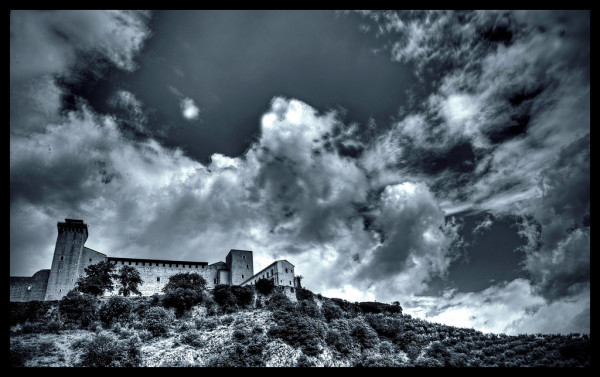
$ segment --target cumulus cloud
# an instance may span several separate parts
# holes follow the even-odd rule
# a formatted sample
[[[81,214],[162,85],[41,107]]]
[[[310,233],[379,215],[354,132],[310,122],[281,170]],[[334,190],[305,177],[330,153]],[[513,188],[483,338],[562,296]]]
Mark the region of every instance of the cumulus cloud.
[[[526,279],[515,279],[515,280],[494,285],[480,292],[457,293],[452,291],[447,291],[441,298],[429,297],[417,297],[411,302],[404,306],[407,313],[425,318],[433,322],[437,322],[459,327],[474,328],[483,332],[502,333],[513,335],[524,333],[555,333],[588,332],[590,303],[589,288],[567,299],[550,302],[536,293],[535,287]]]
[[[198,119],[200,111],[200,109],[199,109],[191,98],[183,98],[180,102],[180,106],[182,113],[183,117],[189,120],[193,120]]]
[[[488,215],[488,216],[475,226],[475,227],[472,232],[474,235],[478,235],[490,229],[493,223],[493,221],[492,217]]]

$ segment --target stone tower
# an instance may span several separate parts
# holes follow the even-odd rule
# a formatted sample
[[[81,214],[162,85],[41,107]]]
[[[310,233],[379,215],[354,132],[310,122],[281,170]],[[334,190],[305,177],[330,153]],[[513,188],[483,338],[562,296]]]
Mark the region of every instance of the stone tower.
[[[83,249],[88,236],[88,229],[86,224],[81,220],[65,219],[65,222],[57,222],[58,234],[45,297],[45,300],[59,300],[69,291],[75,287],[79,274],[78,272]]]
[[[237,250],[233,249],[226,255],[226,265],[229,272],[229,285],[239,285],[246,280],[254,275],[253,268],[253,255],[252,251],[244,250]]]

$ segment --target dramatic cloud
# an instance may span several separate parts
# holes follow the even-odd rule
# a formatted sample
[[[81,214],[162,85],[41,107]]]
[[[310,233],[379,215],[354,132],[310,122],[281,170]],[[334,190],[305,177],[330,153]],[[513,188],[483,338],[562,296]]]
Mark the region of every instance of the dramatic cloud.
[[[198,119],[200,110],[199,109],[191,98],[183,98],[180,103],[181,110],[184,117],[185,118],[189,120],[193,120]]]
[[[50,264],[56,235],[56,222],[66,218],[83,218],[91,232],[86,246],[112,256],[218,261],[232,248],[255,250],[255,271],[278,259],[290,260],[310,290],[350,300],[400,301],[406,312],[435,321],[499,333],[589,331],[590,277],[590,131],[589,12],[418,12],[361,12],[362,30],[377,33],[393,64],[414,69],[423,91],[413,93],[387,124],[347,122],[343,111],[311,106],[311,98],[283,97],[287,92],[279,87],[248,122],[261,126],[250,138],[245,152],[235,155],[220,151],[201,162],[187,153],[184,145],[195,141],[178,135],[167,142],[153,128],[152,97],[119,82],[105,91],[105,112],[70,92],[65,82],[85,82],[86,77],[102,77],[109,69],[133,73],[147,37],[149,12],[64,11],[57,12],[13,11],[11,15],[10,161],[11,275],[29,276]],[[523,243],[506,252],[517,261],[502,268],[517,271],[474,292],[453,289],[452,271],[468,265],[470,247],[499,239],[511,219],[513,237]],[[201,110],[192,98],[205,105],[205,98],[193,94],[181,83],[182,71],[193,81],[183,61],[165,66],[174,76],[158,86],[175,119],[199,120]],[[468,228],[465,214],[474,216]],[[215,133],[232,131],[211,127]]]

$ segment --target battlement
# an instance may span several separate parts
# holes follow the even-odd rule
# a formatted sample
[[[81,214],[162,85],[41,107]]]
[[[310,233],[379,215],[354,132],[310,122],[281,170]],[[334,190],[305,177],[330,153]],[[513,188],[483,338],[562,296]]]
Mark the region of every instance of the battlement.
[[[65,219],[65,222],[57,222],[58,233],[60,234],[66,231],[73,231],[82,233],[86,234],[85,235],[86,240],[88,236],[88,226],[81,220],[69,219]]]

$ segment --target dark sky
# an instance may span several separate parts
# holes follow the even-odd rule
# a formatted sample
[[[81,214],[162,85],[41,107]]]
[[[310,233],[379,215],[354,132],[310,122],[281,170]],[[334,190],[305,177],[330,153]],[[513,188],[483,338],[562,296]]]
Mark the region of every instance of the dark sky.
[[[111,256],[218,262],[232,248],[253,250],[257,270],[277,259],[288,259],[304,277],[303,285],[316,292],[353,301],[400,301],[406,313],[433,321],[498,333],[589,332],[590,179],[589,166],[590,96],[589,11],[404,11],[384,12],[276,11],[13,11],[10,18],[10,276],[28,276],[50,266],[58,222],[66,218],[84,219],[91,231],[86,246]]]

